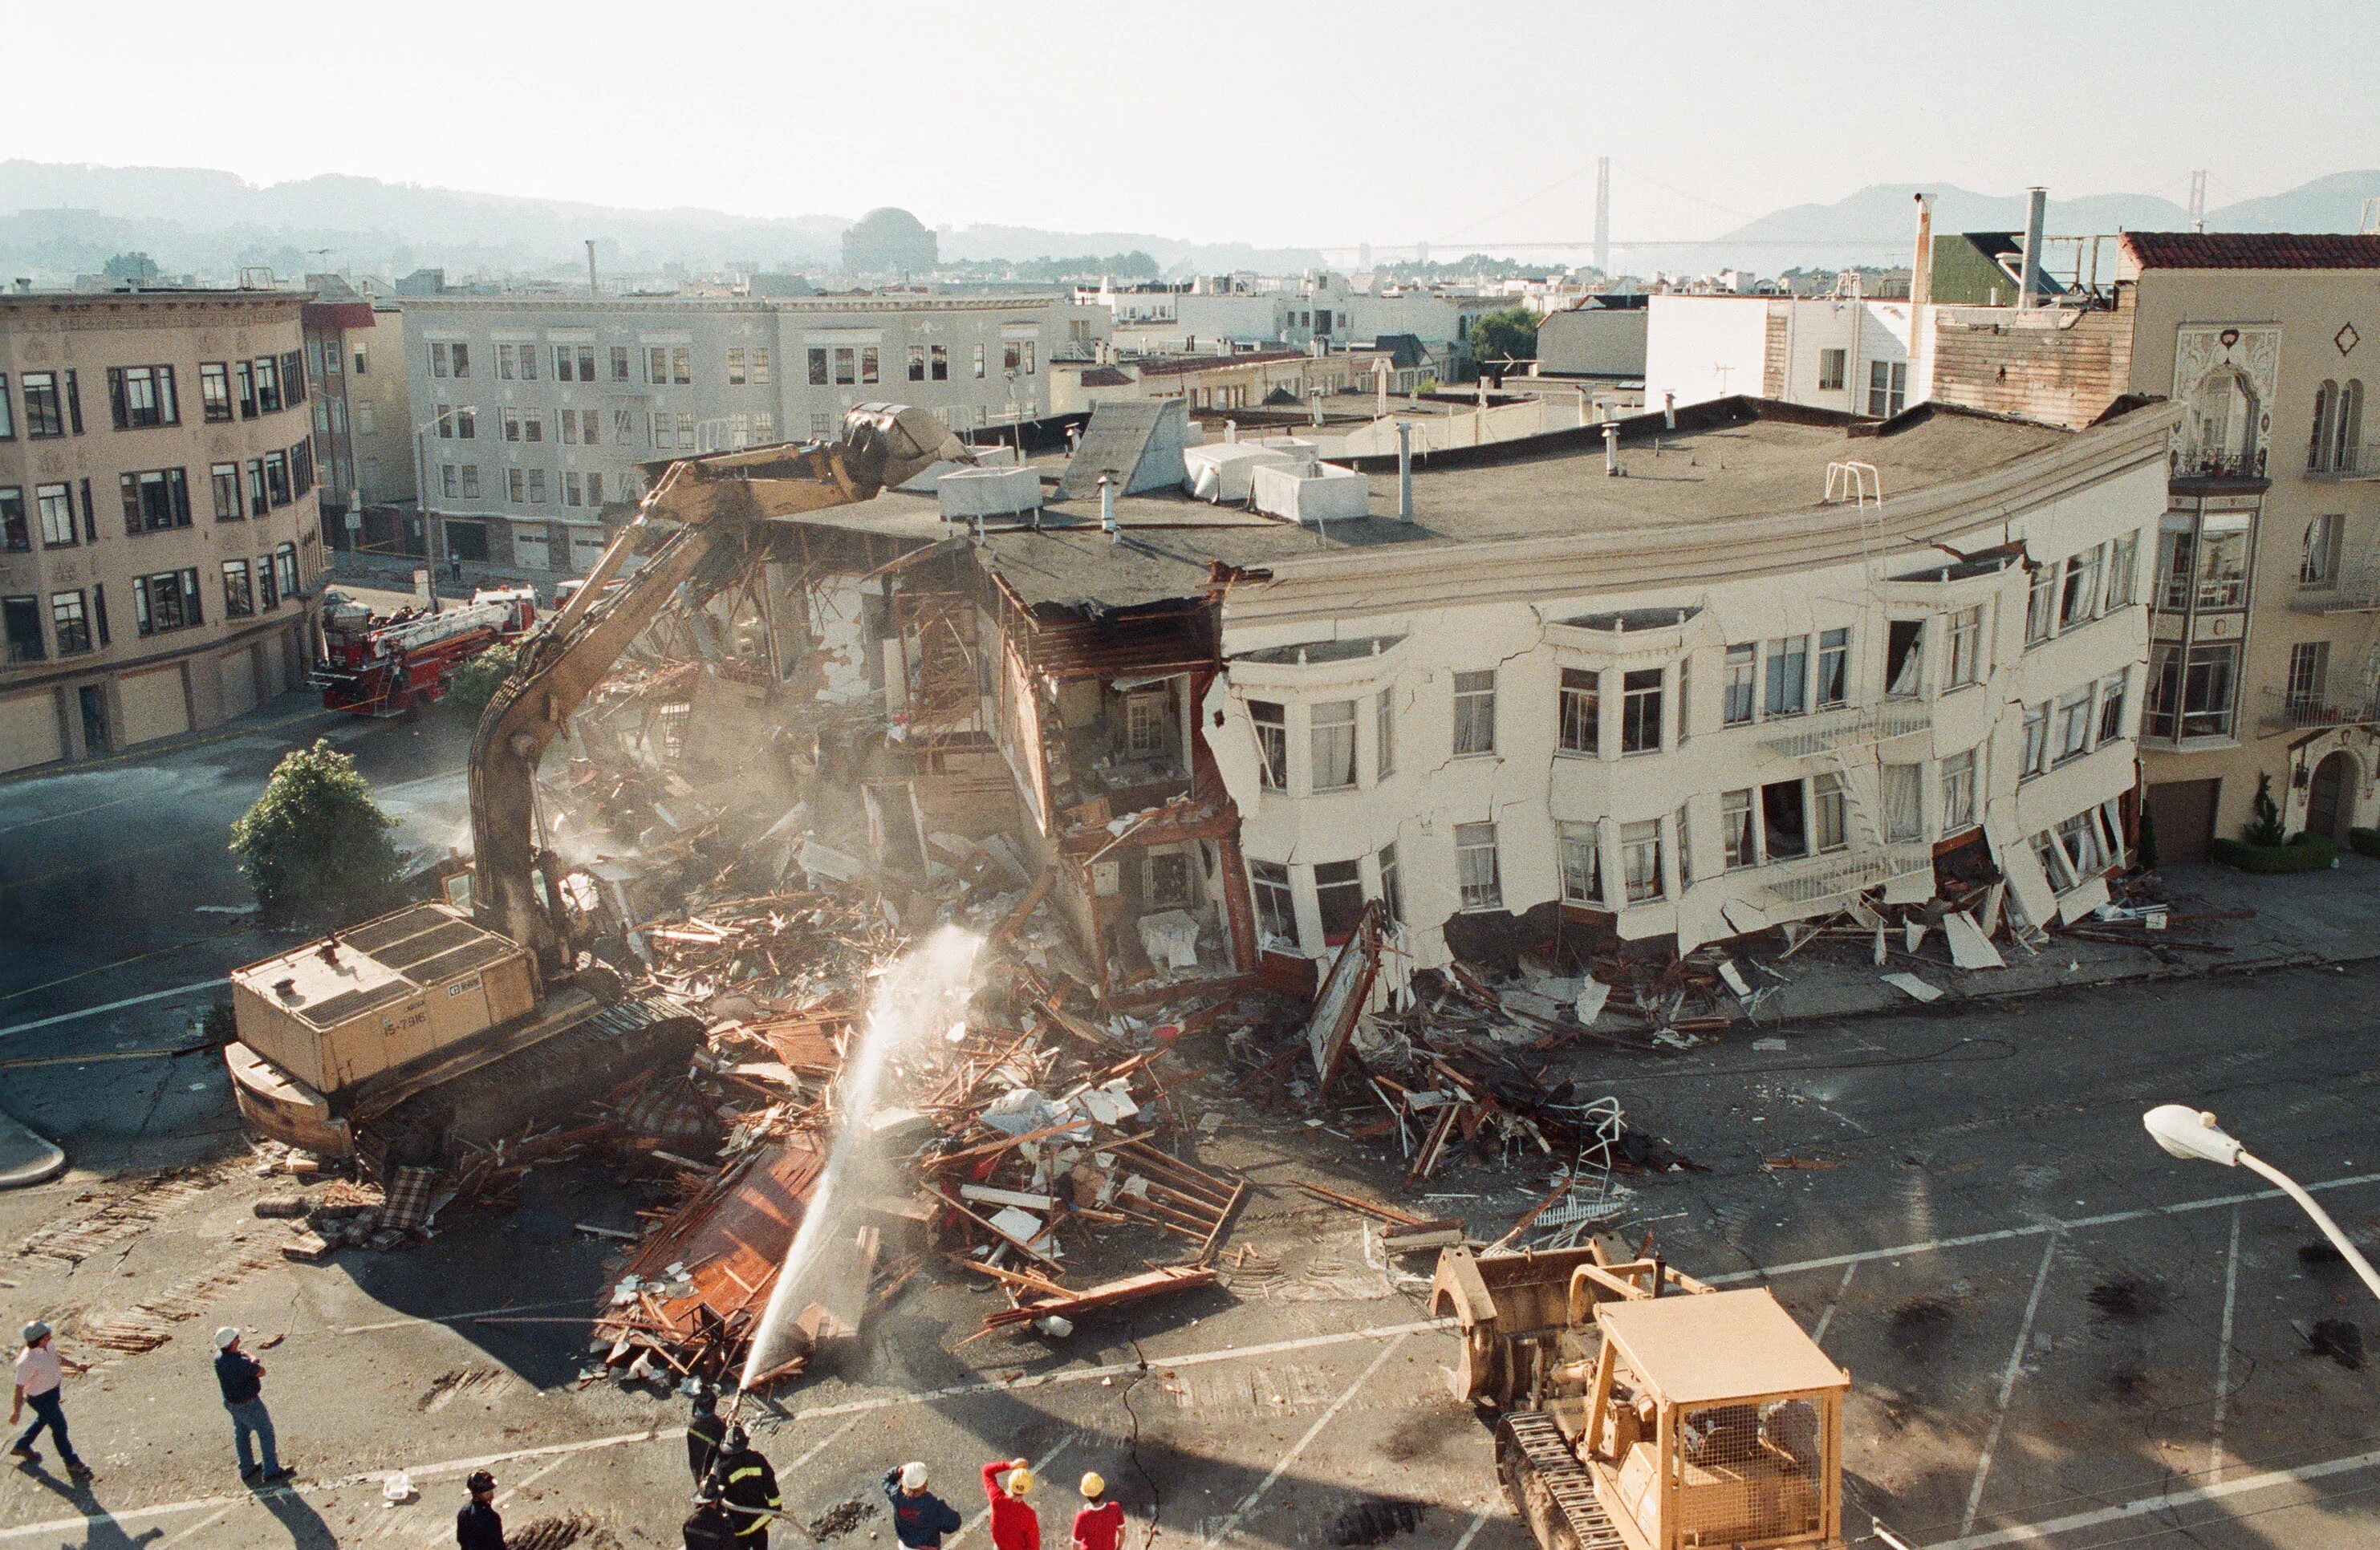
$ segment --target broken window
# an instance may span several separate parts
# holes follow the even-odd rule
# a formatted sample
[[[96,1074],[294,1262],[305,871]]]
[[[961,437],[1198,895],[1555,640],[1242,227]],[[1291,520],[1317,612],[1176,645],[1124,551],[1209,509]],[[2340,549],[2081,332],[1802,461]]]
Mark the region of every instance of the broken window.
[[[1565,902],[1586,904],[1602,903],[1598,827],[1594,824],[1565,824],[1560,826],[1560,857],[1562,897]]]
[[[1941,762],[1941,805],[1943,830],[1946,836],[1973,826],[1974,821],[1979,747],[1949,756]]]
[[[2100,548],[2095,548],[2070,556],[2066,563],[2059,613],[2061,629],[2071,628],[2091,619],[2095,612],[2103,555]]]
[[[1658,668],[1628,671],[1623,674],[1621,713],[1621,747],[1623,754],[1658,751],[1662,747],[1663,671]]]
[[[1391,920],[1402,922],[1403,918],[1400,873],[1396,847],[1391,843],[1381,847],[1378,854],[1378,864],[1380,885],[1380,898],[1387,914]]]
[[[1761,812],[1765,839],[1765,857],[1771,861],[1792,859],[1810,854],[1804,809],[1804,785],[1800,779],[1767,783],[1761,788]]]
[[[1821,633],[1818,650],[1816,705],[1822,709],[1840,707],[1848,702],[1848,656],[1850,630],[1839,627]]]
[[[2054,626],[2057,588],[2059,567],[2046,563],[2035,569],[2031,577],[2027,603],[2025,639],[2028,646],[2036,645],[2050,638]]]
[[[1283,790],[1286,786],[1286,734],[1284,708],[1281,703],[1251,700],[1249,706],[1259,756],[1262,788],[1269,790]]]
[[[1250,865],[1254,896],[1265,947],[1292,953],[1301,951],[1288,870],[1285,865],[1253,860]]]
[[[1309,709],[1310,755],[1312,761],[1312,788],[1317,791],[1346,789],[1356,785],[1356,747],[1355,702],[1348,700],[1318,703]]]
[[[1661,830],[1658,819],[1621,825],[1621,848],[1628,902],[1633,903],[1658,900],[1665,892],[1661,850]]]
[[[2049,728],[2050,706],[2045,704],[2026,708],[2023,714],[2020,780],[2028,779],[2042,772],[2046,768]]]
[[[1673,814],[1673,824],[1679,877],[1682,887],[1690,886],[1694,880],[1693,851],[1690,837],[1688,807],[1682,804]]]
[[[1892,843],[1916,842],[1925,839],[1923,803],[1923,766],[1912,763],[1883,765],[1881,784],[1883,800],[1885,840]]]
[[[1723,684],[1723,725],[1749,724],[1754,719],[1757,679],[1757,646],[1752,642],[1727,647]]]
[[[1924,686],[1924,621],[1895,620],[1888,623],[1886,666],[1886,694],[1888,698],[1912,698],[1922,694]]]
[[[1394,714],[1391,689],[1381,689],[1376,697],[1376,779],[1384,779],[1394,771]]]
[[[2059,700],[2057,707],[2055,763],[2062,763],[2089,750],[2093,718],[2092,713],[2096,684],[2093,684],[2070,692]]]
[[[1362,916],[1365,902],[1359,862],[1352,861],[1319,863],[1315,867],[1317,902],[1326,945],[1341,945],[1353,935]]]
[[[1452,676],[1454,722],[1451,752],[1456,756],[1493,754],[1496,747],[1496,703],[1495,671],[1456,672]]]
[[[1772,717],[1803,714],[1807,705],[1808,637],[1804,635],[1771,640],[1767,647],[1766,714]]]
[[[1845,849],[1848,844],[1845,791],[1840,774],[1823,771],[1813,779],[1812,806],[1816,851],[1826,852]]]
[[[2122,733],[2129,684],[2129,668],[2101,681],[2099,725],[2095,742],[2099,745],[2117,740]]]
[[[1979,682],[1982,674],[1982,637],[1983,606],[1979,604],[1950,615],[1949,623],[1949,669],[1946,688],[1963,687]]]
[[[2033,837],[2033,845],[2036,857],[2053,890],[2062,893],[2073,888],[2076,882],[2070,862],[2053,832],[2046,830]]]
[[[1753,814],[1752,792],[1749,787],[1722,793],[1720,799],[1724,867],[1730,870],[1755,866],[1758,860],[1758,846]]]
[[[1559,711],[1559,745],[1561,752],[1593,755],[1599,754],[1599,673],[1586,670],[1565,668],[1560,671]]]
[[[1456,825],[1454,831],[1458,881],[1462,910],[1470,911],[1500,908],[1502,904],[1496,825],[1493,821]]]
[[[2136,532],[2126,535],[2111,543],[2106,592],[2105,606],[2109,611],[2131,605],[2135,601],[2140,535]]]

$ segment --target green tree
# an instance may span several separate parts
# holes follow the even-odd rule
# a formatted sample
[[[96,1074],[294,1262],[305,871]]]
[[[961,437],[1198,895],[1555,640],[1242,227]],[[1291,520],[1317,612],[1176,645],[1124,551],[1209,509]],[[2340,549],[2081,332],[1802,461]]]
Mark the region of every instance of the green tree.
[[[382,810],[352,759],[321,738],[310,748],[292,751],[275,767],[256,804],[232,826],[232,848],[266,914],[283,920],[336,926],[370,915],[392,902],[400,858],[389,836],[396,822]]]
[[[1515,307],[1478,317],[1467,333],[1465,343],[1476,370],[1501,376],[1507,357],[1524,360],[1536,358],[1538,315],[1524,307]]]
[[[476,720],[502,683],[513,672],[518,661],[517,647],[511,645],[493,646],[463,664],[451,675],[443,703],[467,719]]]
[[[2281,846],[2287,839],[2281,813],[2271,793],[2271,778],[2269,772],[2260,772],[2258,785],[2252,800],[2252,817],[2243,829],[2243,838],[2248,843],[2262,846]]]
[[[107,260],[103,268],[103,273],[111,278],[127,280],[144,285],[155,282],[162,275],[159,267],[145,251],[132,250],[115,255]]]

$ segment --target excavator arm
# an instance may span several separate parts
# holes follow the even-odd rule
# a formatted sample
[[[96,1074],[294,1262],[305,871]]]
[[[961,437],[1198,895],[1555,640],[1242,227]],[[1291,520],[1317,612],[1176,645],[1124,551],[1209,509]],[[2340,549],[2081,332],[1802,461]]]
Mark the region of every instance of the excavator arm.
[[[708,596],[747,565],[760,524],[861,502],[941,461],[971,461],[965,447],[928,411],[876,403],[850,410],[839,440],[679,460],[670,465],[642,501],[636,518],[612,541],[569,605],[524,641],[517,667],[489,701],[475,735],[468,771],[475,866],[474,910],[480,924],[528,948],[547,980],[569,971],[552,876],[540,897],[534,775],[549,745],[631,643],[690,582],[698,596]],[[645,563],[613,587],[632,555],[642,552]]]

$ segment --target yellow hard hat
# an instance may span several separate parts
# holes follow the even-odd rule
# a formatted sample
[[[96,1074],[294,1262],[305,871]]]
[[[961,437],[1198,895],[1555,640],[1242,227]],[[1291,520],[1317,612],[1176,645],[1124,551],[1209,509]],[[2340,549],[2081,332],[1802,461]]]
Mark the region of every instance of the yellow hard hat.
[[[1081,1496],[1087,1498],[1095,1499],[1103,1495],[1105,1490],[1105,1481],[1098,1471],[1087,1471],[1081,1478],[1079,1488]]]
[[[1006,1475],[1002,1484],[1010,1496],[1021,1496],[1030,1492],[1035,1483],[1033,1472],[1028,1464],[1020,1463],[1014,1466]]]

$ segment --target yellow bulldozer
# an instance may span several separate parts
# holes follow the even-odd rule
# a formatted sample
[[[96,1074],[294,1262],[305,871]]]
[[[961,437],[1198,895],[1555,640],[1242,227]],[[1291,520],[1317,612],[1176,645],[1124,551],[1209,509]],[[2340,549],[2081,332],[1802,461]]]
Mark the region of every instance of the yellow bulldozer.
[[[1515,1510],[1544,1550],[1763,1550],[1785,1546],[1841,1550],[1841,1408],[1850,1382],[1767,1290],[1718,1290],[1643,1253],[1622,1260],[1599,1242],[1573,1250],[1479,1253],[1466,1246],[1442,1251],[1433,1283],[1433,1312],[1456,1319],[1463,1344],[1456,1389],[1495,1424],[1498,1476]]]

